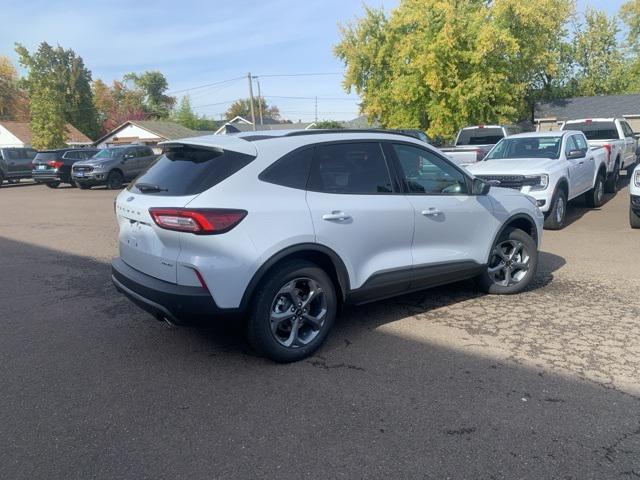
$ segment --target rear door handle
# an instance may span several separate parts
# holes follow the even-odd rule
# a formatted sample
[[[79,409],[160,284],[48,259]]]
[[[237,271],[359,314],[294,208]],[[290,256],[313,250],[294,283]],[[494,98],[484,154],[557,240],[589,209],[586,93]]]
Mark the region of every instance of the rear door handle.
[[[424,216],[438,216],[442,214],[443,212],[437,209],[433,208],[429,208],[428,210],[422,210],[421,214]]]
[[[323,220],[330,221],[342,221],[351,219],[351,216],[341,211],[333,211],[329,214],[324,214],[322,217]]]

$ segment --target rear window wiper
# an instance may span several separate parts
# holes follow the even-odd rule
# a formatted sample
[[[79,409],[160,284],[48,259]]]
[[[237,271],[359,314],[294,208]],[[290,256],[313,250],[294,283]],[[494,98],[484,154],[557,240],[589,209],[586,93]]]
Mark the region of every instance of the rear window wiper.
[[[144,193],[149,192],[164,192],[168,191],[168,189],[160,187],[159,185],[144,183],[136,183],[135,186],[137,188],[142,192]]]

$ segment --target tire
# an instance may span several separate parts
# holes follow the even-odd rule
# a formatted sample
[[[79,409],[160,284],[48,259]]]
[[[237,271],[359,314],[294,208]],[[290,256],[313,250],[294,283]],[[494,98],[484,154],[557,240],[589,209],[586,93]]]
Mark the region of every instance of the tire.
[[[617,193],[619,185],[620,169],[620,165],[618,160],[615,164],[614,169],[611,173],[606,180],[605,187],[605,193]]]
[[[47,182],[46,185],[48,187],[54,189],[58,188],[61,182],[57,181],[59,182]]]
[[[631,228],[636,229],[640,229],[640,215],[633,211],[633,210],[630,206],[629,211],[629,219]]]
[[[121,173],[117,171],[111,171],[108,176],[106,182],[107,189],[112,190],[117,190],[122,188],[123,184],[123,177]]]
[[[259,353],[276,362],[287,363],[301,360],[313,354],[323,343],[335,321],[337,309],[337,298],[334,284],[326,272],[313,263],[303,260],[292,260],[276,267],[262,279],[253,296],[247,322],[247,341]],[[319,286],[322,292],[312,297],[309,304],[305,306],[310,291],[316,290]]]
[[[526,289],[536,274],[538,262],[538,251],[536,243],[531,236],[522,230],[514,228],[507,228],[498,238],[492,248],[486,269],[477,279],[480,288],[487,293],[504,295],[515,294],[519,293]]]
[[[8,183],[11,184],[16,184],[20,183],[20,179],[19,178],[17,179],[8,179]]]
[[[91,185],[90,184],[80,183],[76,183],[79,189],[84,190],[90,189],[91,187]]]
[[[567,195],[561,188],[553,195],[551,206],[545,217],[544,228],[550,230],[559,230],[564,228],[566,221]]]
[[[67,183],[72,187],[70,188],[77,188],[77,185],[75,181],[71,178],[70,177]]]
[[[4,178],[3,174],[0,171],[0,188],[1,188],[3,184],[5,179]]]
[[[590,208],[597,208],[601,207],[604,203],[604,198],[605,182],[603,174],[598,174],[596,178],[594,187],[585,194],[586,205]]]

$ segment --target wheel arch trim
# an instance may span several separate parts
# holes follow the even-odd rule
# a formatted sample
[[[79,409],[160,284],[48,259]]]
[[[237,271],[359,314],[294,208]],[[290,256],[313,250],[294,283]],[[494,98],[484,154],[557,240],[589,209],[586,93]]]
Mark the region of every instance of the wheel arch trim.
[[[241,300],[240,309],[245,311],[256,288],[262,279],[273,266],[288,257],[296,254],[313,253],[323,254],[329,258],[334,268],[338,283],[342,299],[346,298],[347,293],[350,287],[350,281],[347,268],[338,254],[333,250],[323,245],[314,243],[301,243],[286,247],[274,254],[266,260],[254,274],[246,288]]]

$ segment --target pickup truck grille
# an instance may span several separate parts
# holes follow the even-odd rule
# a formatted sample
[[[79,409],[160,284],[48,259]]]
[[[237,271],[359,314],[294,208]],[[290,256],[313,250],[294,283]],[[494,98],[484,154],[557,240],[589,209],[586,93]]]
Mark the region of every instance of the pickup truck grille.
[[[93,171],[93,167],[89,166],[73,166],[73,171],[76,172],[89,172]]]
[[[476,177],[486,181],[500,181],[500,187],[509,188],[520,190],[524,185],[533,184],[528,180],[532,180],[522,175],[476,175]]]

